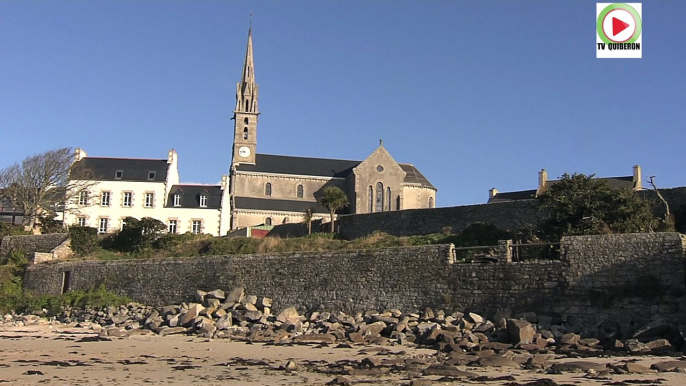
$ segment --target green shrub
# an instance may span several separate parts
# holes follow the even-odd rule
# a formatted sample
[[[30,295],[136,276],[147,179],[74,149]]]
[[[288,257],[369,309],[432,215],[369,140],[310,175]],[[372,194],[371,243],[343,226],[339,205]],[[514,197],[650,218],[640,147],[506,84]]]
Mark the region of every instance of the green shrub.
[[[207,241],[203,249],[200,251],[201,255],[216,255],[239,254],[246,254],[257,253],[258,247],[261,241],[260,239],[241,237],[228,238],[222,237],[220,238],[214,238]]]
[[[0,222],[0,239],[6,236],[25,235],[31,234],[31,232],[24,230],[23,226],[19,225],[13,225],[7,224]]]
[[[133,217],[126,217],[124,220],[124,225],[122,230],[114,235],[111,240],[111,248],[124,252],[149,255],[154,243],[162,234],[166,228],[165,224],[158,220],[150,217],[145,217],[140,220]]]
[[[72,226],[69,230],[69,236],[71,240],[71,247],[75,254],[79,256],[86,256],[92,254],[98,246],[98,238],[97,229],[90,227]]]

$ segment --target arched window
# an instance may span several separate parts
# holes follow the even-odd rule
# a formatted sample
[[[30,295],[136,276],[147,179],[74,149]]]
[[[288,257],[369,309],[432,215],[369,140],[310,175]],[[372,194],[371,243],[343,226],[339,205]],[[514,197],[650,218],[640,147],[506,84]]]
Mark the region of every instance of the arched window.
[[[246,140],[248,139],[248,129],[246,126],[243,131],[243,139]]]
[[[270,226],[272,225],[272,219],[271,217],[267,217],[265,220],[265,225]]]
[[[373,191],[373,187],[370,185],[368,189],[368,212],[371,213],[373,212],[374,196]]]
[[[249,124],[249,119],[247,118],[244,119],[244,124],[247,125]]]
[[[378,212],[383,211],[384,197],[384,188],[382,183],[378,182],[376,186],[376,202],[375,206],[376,212]]]
[[[434,206],[434,201],[433,197],[429,197],[428,203],[428,207],[431,208],[435,207]]]
[[[391,188],[389,187],[387,187],[386,197],[386,201],[387,201],[385,210],[390,211],[392,210],[391,203],[392,200],[391,195]]]
[[[396,210],[400,210],[401,204],[401,199],[399,194],[396,199]]]
[[[297,188],[297,198],[303,198],[304,194],[304,189],[303,185],[298,185]]]
[[[265,185],[265,195],[267,196],[271,196],[272,194],[272,187],[271,183],[267,182]]]
[[[247,100],[245,102],[245,111],[248,112],[250,107],[249,108],[250,104],[250,102],[251,101]]]

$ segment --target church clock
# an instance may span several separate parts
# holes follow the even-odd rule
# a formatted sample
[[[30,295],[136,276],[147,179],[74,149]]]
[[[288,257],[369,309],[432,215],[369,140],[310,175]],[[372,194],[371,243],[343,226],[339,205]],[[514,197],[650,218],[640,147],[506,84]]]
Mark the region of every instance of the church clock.
[[[238,153],[240,157],[245,158],[249,157],[251,153],[250,149],[248,147],[244,146],[242,147],[240,147]]]

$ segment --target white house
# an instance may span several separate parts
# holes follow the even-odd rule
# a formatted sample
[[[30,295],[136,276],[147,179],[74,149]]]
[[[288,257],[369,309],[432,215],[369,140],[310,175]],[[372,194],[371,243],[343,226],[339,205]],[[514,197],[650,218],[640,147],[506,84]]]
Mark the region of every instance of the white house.
[[[165,223],[170,233],[183,233],[187,232],[219,235],[228,233],[230,222],[228,176],[223,176],[221,185],[179,184],[178,155],[174,149],[170,150],[166,159],[145,159],[88,157],[84,150],[76,148],[73,169],[69,179],[75,180],[90,181],[83,190],[69,194],[71,198],[65,207],[65,222],[69,224],[96,227],[100,233],[111,232],[122,228],[126,217],[144,218],[149,217],[157,219]]]

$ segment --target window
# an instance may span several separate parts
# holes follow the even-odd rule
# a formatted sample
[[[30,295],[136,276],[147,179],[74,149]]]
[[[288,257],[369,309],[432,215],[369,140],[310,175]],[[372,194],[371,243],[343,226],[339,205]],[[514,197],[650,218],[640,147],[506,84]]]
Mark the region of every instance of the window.
[[[101,197],[101,206],[109,206],[110,204],[110,192],[102,192]]]
[[[244,124],[247,125],[249,124],[249,119],[246,117],[244,120]]]
[[[85,227],[86,225],[86,218],[84,217],[80,217],[76,220],[78,221],[78,226]]]
[[[123,175],[123,170],[116,170],[115,175],[115,179],[122,179]]]
[[[124,192],[123,201],[123,206],[126,207],[131,207],[132,205],[132,192]]]
[[[154,199],[154,193],[146,193],[145,196],[145,205],[143,205],[147,208],[151,208],[153,207]]]
[[[272,225],[272,219],[271,217],[267,217],[265,220],[265,225],[270,226]]]
[[[78,205],[87,205],[88,203],[88,192],[86,191],[81,191],[79,192]]]
[[[173,204],[176,208],[177,207],[181,206],[181,195],[179,194],[175,194],[173,198]]]
[[[371,213],[373,212],[374,196],[373,189],[374,188],[370,185],[368,189],[368,212]]]
[[[396,199],[396,210],[400,210],[401,204],[401,199],[399,194]]]
[[[123,230],[125,227],[127,223],[126,223],[125,219],[122,218],[121,221],[121,226],[120,230]]]
[[[177,232],[177,220],[169,220],[168,227],[168,233],[172,234],[176,234]]]
[[[386,198],[387,203],[386,204],[386,208],[384,208],[388,211],[390,211],[392,210],[391,203],[392,200],[391,195],[391,188],[389,187],[387,187]]]
[[[384,188],[382,183],[378,182],[376,186],[376,201],[375,208],[376,212],[378,212],[383,211],[384,197]]]
[[[249,128],[245,127],[243,133],[243,139],[246,140],[248,139],[248,129]]]
[[[201,220],[193,220],[192,223],[192,233],[195,234],[200,234],[201,232],[201,228],[202,224]]]
[[[201,207],[207,207],[207,196],[203,195],[201,195],[199,199],[200,208]]]
[[[249,111],[250,102],[251,101],[247,100],[245,102],[245,110],[246,112]]]
[[[101,233],[106,233],[108,228],[108,219],[106,218],[101,218],[99,219],[99,223],[98,232]]]
[[[155,180],[156,174],[156,172],[154,171],[149,171],[148,176],[148,180]]]
[[[382,172],[384,171],[384,167],[381,165],[377,165],[376,168],[377,172],[381,173]]]
[[[303,198],[304,194],[304,189],[303,185],[298,185],[297,188],[297,198]]]
[[[434,206],[434,201],[433,197],[429,197],[428,203],[428,207],[431,208],[435,207]]]
[[[267,182],[265,186],[265,195],[267,196],[271,196],[272,194],[272,187],[271,183]]]

